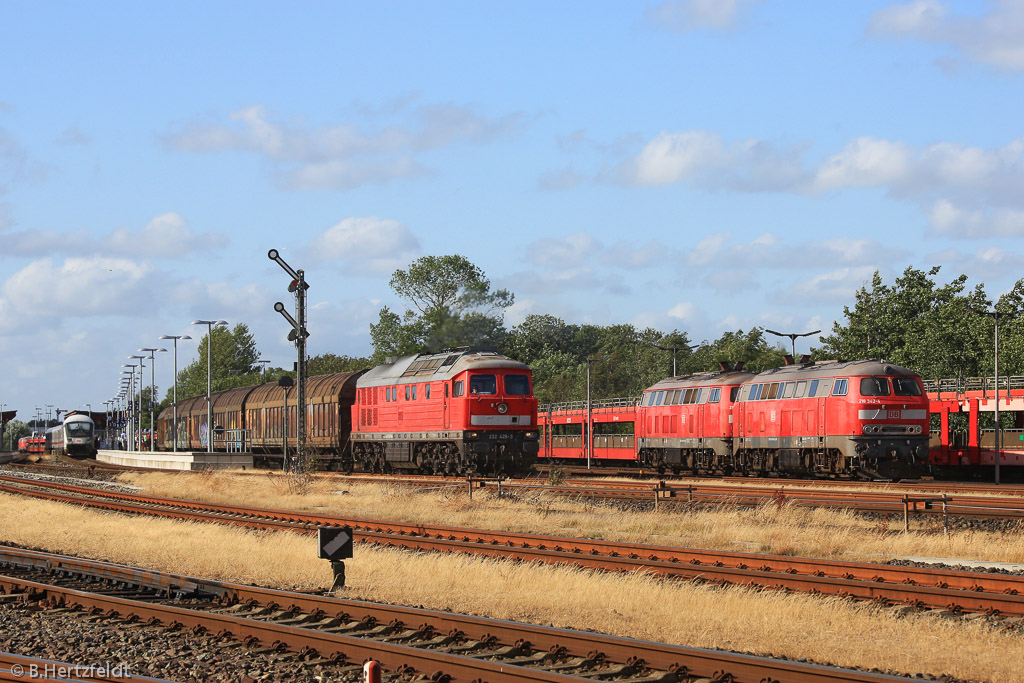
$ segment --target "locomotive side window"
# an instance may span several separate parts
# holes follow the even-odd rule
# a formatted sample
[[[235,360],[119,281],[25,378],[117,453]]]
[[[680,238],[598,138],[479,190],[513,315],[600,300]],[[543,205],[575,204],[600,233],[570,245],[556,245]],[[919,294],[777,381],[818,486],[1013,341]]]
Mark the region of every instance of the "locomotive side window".
[[[888,396],[890,393],[890,386],[887,378],[881,377],[865,377],[860,379],[860,394],[863,396]]]
[[[405,399],[406,401],[410,400],[410,386],[406,384],[405,389]]]
[[[802,398],[806,396],[807,386],[807,381],[800,381],[796,383],[795,398]]]
[[[431,386],[428,382],[428,384],[425,384],[425,389],[424,391],[425,395],[425,399],[430,399],[431,391]]]
[[[711,391],[708,400],[709,403],[718,403],[720,400],[720,393],[721,389],[718,387],[716,387],[711,389]]]
[[[844,378],[839,378],[841,379],[836,379],[832,391],[832,395],[837,396],[846,395],[848,388],[848,379]]]
[[[463,395],[464,391],[464,381],[462,380],[454,381],[453,396],[458,397]]]
[[[671,394],[671,399],[668,403],[672,405],[676,405],[680,404],[680,398],[683,393],[683,389],[676,389]]]
[[[416,400],[417,396],[417,386],[419,385],[411,385],[411,398],[412,400]]]
[[[819,384],[819,380],[811,380],[808,395],[810,397],[815,397]]]
[[[796,382],[787,382],[784,386],[783,398],[793,398],[795,394],[796,386]]]
[[[735,402],[737,398],[739,390],[739,387],[733,387],[730,391],[730,401]]]
[[[497,392],[497,384],[495,375],[474,375],[470,377],[470,395],[495,395]]]
[[[529,395],[530,391],[529,379],[526,375],[520,374],[510,374],[505,376],[505,393],[508,395]]]
[[[893,377],[892,381],[894,393],[900,396],[918,396],[922,395],[921,388],[915,378],[905,377]]]

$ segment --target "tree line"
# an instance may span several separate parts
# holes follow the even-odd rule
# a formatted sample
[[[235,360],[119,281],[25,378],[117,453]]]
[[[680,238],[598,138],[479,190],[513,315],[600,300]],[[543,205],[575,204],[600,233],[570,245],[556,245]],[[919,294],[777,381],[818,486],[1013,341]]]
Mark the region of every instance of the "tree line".
[[[368,358],[327,353],[309,358],[307,368],[309,376],[366,369],[384,362],[389,357],[466,346],[490,347],[532,367],[535,392],[542,403],[585,399],[588,360],[591,372],[591,394],[594,399],[638,395],[646,387],[672,374],[674,351],[677,376],[718,369],[720,363],[743,361],[745,368],[755,372],[782,365],[789,350],[784,341],[766,338],[764,328],[730,331],[713,340],[693,341],[685,331],[635,327],[629,324],[572,324],[552,315],[532,314],[510,329],[504,325],[505,312],[514,302],[514,294],[504,289],[494,290],[483,271],[460,255],[425,256],[393,274],[389,285],[409,306],[399,314],[385,306],[369,329],[374,351]],[[985,312],[1000,311],[1000,374],[1024,374],[1024,279],[993,303],[981,283],[969,290],[965,274],[946,284],[937,284],[938,267],[925,271],[910,266],[890,284],[876,272],[872,280],[857,291],[852,305],[843,308],[843,317],[810,353],[812,360],[881,358],[917,371],[927,379],[992,376],[994,320]],[[231,328],[213,328],[210,332],[212,391],[275,381],[294,372],[282,367],[261,367],[258,346],[245,323]],[[198,343],[199,357],[178,374],[178,400],[206,393],[208,340],[206,335]],[[171,404],[169,390],[157,410]]]

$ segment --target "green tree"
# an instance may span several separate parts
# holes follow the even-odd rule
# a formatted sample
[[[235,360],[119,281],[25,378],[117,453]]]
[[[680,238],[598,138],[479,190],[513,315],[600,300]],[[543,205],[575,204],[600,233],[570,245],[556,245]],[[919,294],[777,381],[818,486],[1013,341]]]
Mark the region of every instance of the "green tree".
[[[18,439],[22,437],[30,435],[32,430],[27,423],[16,420],[7,421],[0,443],[0,450],[12,451],[16,451]]]
[[[447,347],[474,345],[490,345],[501,347],[506,334],[503,322],[504,310],[513,304],[514,296],[505,289],[493,291],[482,270],[460,255],[422,256],[404,270],[395,270],[390,282],[391,289],[413,306],[401,316],[386,307],[381,310],[378,323],[370,325],[371,338],[375,348],[373,362],[381,362],[388,356],[438,350]]]
[[[369,358],[355,358],[345,355],[339,356],[331,353],[327,353],[312,357],[307,360],[307,375],[310,376],[339,373],[356,371],[371,368],[372,364]]]
[[[870,289],[863,287],[856,293],[854,308],[843,307],[847,325],[836,322],[831,335],[822,338],[823,354],[840,359],[880,358],[914,370],[929,379],[966,377],[984,374],[987,360],[992,358],[991,322],[973,310],[986,310],[992,306],[981,284],[967,292],[967,276],[962,274],[943,286],[934,281],[941,267],[933,267],[927,272],[909,266],[892,286],[886,285],[876,271]],[[1010,296],[1003,305],[1011,307],[1017,305]]]

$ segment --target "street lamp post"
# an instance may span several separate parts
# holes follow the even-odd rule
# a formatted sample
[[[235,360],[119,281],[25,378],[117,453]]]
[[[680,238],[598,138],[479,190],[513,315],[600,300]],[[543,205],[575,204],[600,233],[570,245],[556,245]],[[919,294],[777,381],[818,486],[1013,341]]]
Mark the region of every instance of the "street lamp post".
[[[267,366],[272,362],[269,360],[264,360],[260,359],[260,360],[255,361],[263,366],[262,371],[262,379],[263,383],[266,383],[266,378]]]
[[[995,387],[995,403],[994,407],[995,425],[994,437],[995,441],[994,466],[994,484],[1000,484],[1001,436],[999,399],[999,322],[1000,318],[1014,318],[1016,314],[1001,312],[993,307],[993,311],[981,310],[968,306],[966,308],[978,314],[993,318],[994,324],[994,365]]]
[[[122,370],[122,375],[127,381],[122,383],[122,389],[125,393],[125,414],[126,438],[127,438],[126,447],[134,448],[135,438],[134,405],[134,390],[135,386],[134,377],[134,364],[123,364],[122,367],[129,370]]]
[[[137,426],[138,424],[137,435],[138,441],[137,450],[141,452],[143,443],[142,414],[143,414],[142,398],[143,370],[144,367],[143,360],[147,357],[142,355],[131,355],[130,359],[138,359],[139,363],[138,362],[139,379],[136,385],[138,395],[137,410]]]
[[[799,337],[809,336],[820,333],[822,330],[817,330],[805,333],[782,333],[767,329],[764,331],[777,336],[790,338],[792,343],[792,357],[796,360],[795,347],[795,339]]]
[[[674,377],[678,376],[677,369],[677,351],[684,348],[691,350],[701,347],[701,344],[689,345],[682,347],[666,347],[651,343],[652,347],[660,350],[672,352],[672,360],[673,364],[672,375]]]
[[[587,465],[588,471],[591,467],[592,451],[593,438],[592,433],[592,416],[591,393],[591,363],[607,360],[608,356],[589,359],[586,359],[587,369],[586,383],[587,385],[587,422],[585,438],[586,442],[586,449]]]
[[[178,370],[177,357],[177,340],[191,340],[192,338],[187,335],[163,335],[159,338],[164,340],[169,339],[173,340],[174,350],[174,372],[173,405],[173,452],[177,453],[178,433],[177,402],[176,391]]]
[[[155,398],[155,352],[167,352],[166,348],[139,348],[139,352],[148,352],[151,363],[151,393],[149,401],[151,422],[151,426],[150,453],[154,452],[155,448],[155,416],[154,412]]]
[[[206,400],[208,409],[207,432],[207,453],[213,453],[213,435],[211,389],[211,378],[212,368],[211,364],[212,352],[212,331],[213,327],[225,326],[229,323],[223,320],[212,321],[208,320],[195,320],[190,324],[197,325],[208,325],[208,347],[207,351],[208,369],[208,378]]]

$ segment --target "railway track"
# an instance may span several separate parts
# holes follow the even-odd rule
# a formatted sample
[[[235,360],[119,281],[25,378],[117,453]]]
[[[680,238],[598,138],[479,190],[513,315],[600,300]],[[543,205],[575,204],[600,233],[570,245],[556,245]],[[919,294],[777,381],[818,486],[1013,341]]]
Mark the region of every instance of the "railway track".
[[[322,526],[351,526],[357,542],[418,551],[455,552],[522,561],[564,565],[602,571],[641,572],[663,577],[725,585],[738,585],[839,596],[885,604],[900,604],[952,613],[980,613],[1018,619],[1024,617],[1024,576],[976,572],[717,551],[416,524],[212,504],[101,490],[85,487],[0,477],[0,491],[133,514],[142,514],[268,530],[313,533]]]
[[[902,515],[908,507],[916,514],[935,515],[947,514],[965,518],[1015,520],[1024,518],[1024,495],[974,495],[948,495],[930,488],[914,490],[836,490],[828,488],[817,488],[809,482],[796,485],[773,480],[771,485],[751,485],[746,482],[729,484],[699,480],[678,482],[660,481],[653,483],[580,480],[553,485],[537,480],[506,480],[499,485],[503,492],[542,491],[572,498],[638,505],[675,506],[692,504],[713,505],[756,506],[768,503],[843,509],[859,512]],[[352,478],[357,481],[388,483],[421,488],[495,486],[493,480],[484,479],[465,481],[442,477],[363,475]],[[944,509],[940,499],[943,494],[947,498]],[[923,499],[928,499],[932,504],[926,507]]]
[[[85,610],[111,620],[191,630],[195,635],[216,634],[215,639],[231,638],[249,648],[260,647],[301,653],[306,660],[334,665],[339,672],[352,672],[367,658],[380,662],[387,671],[408,677],[421,674],[434,681],[547,681],[614,680],[628,683],[732,681],[736,683],[808,683],[817,682],[880,683],[910,679],[906,677],[719,651],[706,650],[478,617],[261,588],[155,572],[101,562],[0,546],[0,585],[6,602],[13,600],[50,609]]]

